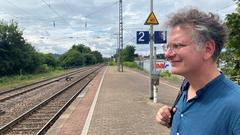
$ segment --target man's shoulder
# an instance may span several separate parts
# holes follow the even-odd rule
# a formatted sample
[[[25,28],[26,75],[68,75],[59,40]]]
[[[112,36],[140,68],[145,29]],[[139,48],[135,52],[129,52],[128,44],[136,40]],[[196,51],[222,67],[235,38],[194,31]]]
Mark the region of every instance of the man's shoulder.
[[[222,98],[226,97],[225,98],[229,99],[229,101],[235,101],[239,102],[240,96],[240,86],[235,83],[229,79],[227,78],[226,78],[222,80],[218,87],[220,88],[218,89],[221,89],[227,96],[222,97]]]
[[[233,91],[234,92],[239,93],[240,95],[240,86],[229,79],[228,80],[227,78],[223,80],[223,82],[226,87],[227,88]]]
[[[239,102],[240,98],[240,86],[236,84],[230,80],[228,78],[228,80],[224,82],[223,88],[225,92],[223,93],[227,94],[222,97],[222,98],[224,102],[223,103],[228,106],[230,110],[233,110],[239,112],[240,110],[240,106]]]

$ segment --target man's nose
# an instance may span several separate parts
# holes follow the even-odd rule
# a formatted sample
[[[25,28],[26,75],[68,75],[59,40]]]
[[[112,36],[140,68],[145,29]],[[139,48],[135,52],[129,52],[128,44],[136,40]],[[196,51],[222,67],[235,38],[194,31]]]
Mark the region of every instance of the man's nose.
[[[172,50],[167,50],[165,53],[165,58],[168,60],[175,56],[177,54]]]

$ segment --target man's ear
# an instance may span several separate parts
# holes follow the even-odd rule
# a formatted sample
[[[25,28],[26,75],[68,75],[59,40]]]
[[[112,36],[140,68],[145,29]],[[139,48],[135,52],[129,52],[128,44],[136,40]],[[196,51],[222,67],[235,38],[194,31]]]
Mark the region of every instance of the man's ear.
[[[216,45],[214,41],[212,40],[206,42],[204,48],[205,48],[204,52],[205,50],[204,59],[204,60],[208,60],[208,59],[212,58],[212,57],[214,54],[216,47]]]

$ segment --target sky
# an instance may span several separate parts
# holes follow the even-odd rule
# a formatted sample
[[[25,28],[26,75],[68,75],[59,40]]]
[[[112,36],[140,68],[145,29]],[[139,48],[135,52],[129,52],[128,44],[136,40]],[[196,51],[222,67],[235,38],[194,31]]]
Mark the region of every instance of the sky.
[[[49,53],[62,54],[66,52],[75,44],[83,44],[91,48],[92,51],[98,50],[105,57],[110,57],[116,53],[119,21],[119,0],[0,0],[0,20],[9,23],[13,21],[17,22],[19,29],[23,31],[23,36],[38,52]],[[154,25],[154,31],[166,30],[164,25],[170,13],[174,13],[180,9],[192,7],[208,12],[212,12],[218,14],[223,21],[225,16],[225,15],[235,11],[236,6],[233,0],[153,0],[153,7],[154,13],[160,25]],[[141,55],[149,55],[149,44],[136,44],[136,31],[149,31],[149,26],[144,24],[150,12],[150,0],[123,0],[123,47],[130,45],[135,46],[136,50],[135,52]],[[156,43],[157,53],[161,53],[162,49],[161,45],[157,44]]]

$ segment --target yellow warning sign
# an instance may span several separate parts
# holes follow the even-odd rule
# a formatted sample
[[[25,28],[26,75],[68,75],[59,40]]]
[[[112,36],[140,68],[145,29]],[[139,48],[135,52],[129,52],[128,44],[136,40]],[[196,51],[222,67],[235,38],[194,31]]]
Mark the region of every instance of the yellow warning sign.
[[[151,12],[148,17],[144,24],[147,25],[158,25],[159,24],[157,19],[154,13],[155,12]]]

